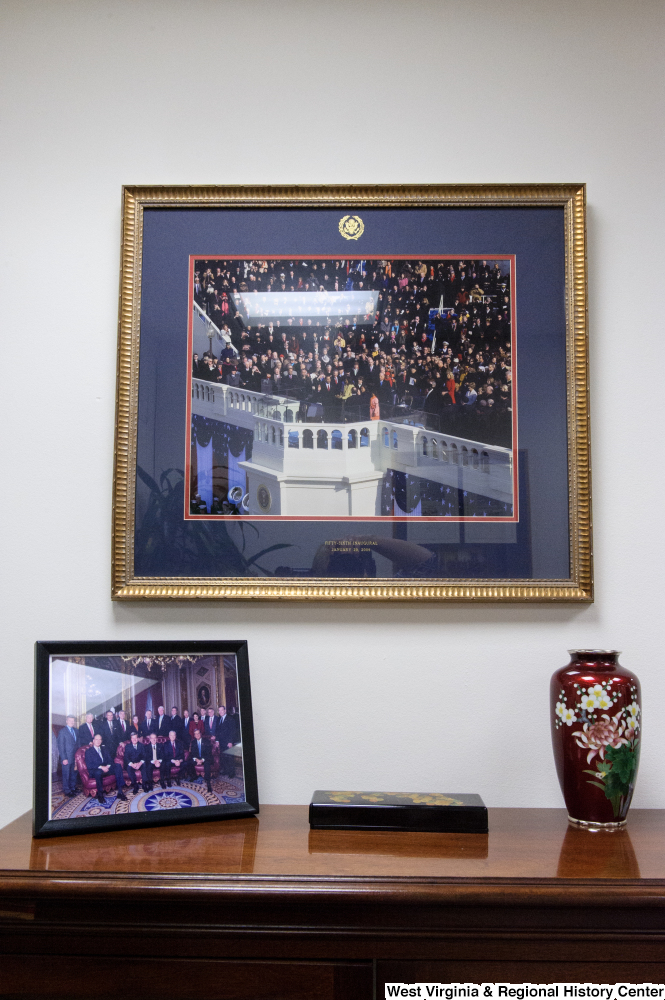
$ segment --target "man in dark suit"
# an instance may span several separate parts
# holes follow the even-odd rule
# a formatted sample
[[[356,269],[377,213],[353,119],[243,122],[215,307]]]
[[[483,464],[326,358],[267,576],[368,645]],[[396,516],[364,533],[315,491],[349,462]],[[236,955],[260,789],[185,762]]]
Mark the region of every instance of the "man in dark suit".
[[[375,385],[375,391],[383,412],[384,407],[392,401],[392,395],[393,391],[390,383],[387,379],[385,369],[381,368],[379,371],[379,375]]]
[[[79,746],[86,746],[93,742],[94,737],[99,731],[99,724],[94,718],[93,713],[89,712],[86,715],[85,722],[79,727],[78,736]]]
[[[219,715],[217,720],[216,737],[219,742],[220,748],[220,775],[233,776],[235,772],[234,762],[227,755],[226,757],[224,752],[240,741],[240,735],[237,716],[227,714],[225,706],[219,706]]]
[[[132,782],[132,789],[135,795],[138,791],[138,780],[140,774],[143,790],[148,792],[147,767],[144,754],[145,746],[139,742],[137,733],[133,732],[130,743],[126,744],[124,751],[124,759],[127,772]]]
[[[215,736],[219,742],[221,749],[227,749],[240,741],[239,722],[238,716],[227,714],[225,706],[219,706],[219,715],[217,721]]]
[[[185,751],[182,741],[178,739],[176,730],[172,728],[169,733],[169,739],[163,746],[163,763],[164,773],[161,777],[165,780],[167,787],[172,787],[172,767],[179,767],[181,774],[185,756]]]
[[[204,729],[204,734],[211,739],[216,739],[216,734],[217,720],[213,708],[209,708],[206,713]]]
[[[183,743],[185,750],[188,750],[191,740],[191,735],[189,729],[190,724],[192,720],[187,709],[183,710],[181,733],[180,732],[180,737]]]
[[[156,723],[152,716],[152,711],[146,711],[144,720],[140,723],[139,730],[140,737],[149,737],[152,733],[156,733]]]
[[[166,788],[164,774],[162,774],[163,750],[164,744],[158,744],[156,732],[152,732],[149,737],[150,741],[144,748],[144,759],[146,764],[147,780],[150,791],[154,785],[155,781],[159,781],[162,788]],[[164,768],[164,773],[166,772],[166,768]]]
[[[425,387],[426,393],[422,406],[422,408],[426,413],[434,415],[438,414],[439,410],[439,399],[438,401],[439,392],[437,388],[437,380],[433,378],[428,380]]]
[[[164,706],[158,706],[157,712],[157,716],[155,720],[155,731],[159,737],[160,736],[167,737],[170,726],[169,720],[165,715],[165,711]]]
[[[122,742],[126,742],[130,739],[129,724],[126,719],[126,714],[122,709],[118,713],[118,719],[116,722],[116,733],[117,735],[116,746]]]
[[[183,774],[185,770],[191,781],[196,779],[195,765],[203,765],[205,779],[208,791],[212,793],[211,776],[213,757],[212,742],[208,739],[204,738],[200,729],[195,729],[190,746],[190,755],[183,768]]]
[[[74,755],[77,745],[77,733],[74,716],[67,716],[65,725],[59,732],[56,739],[58,751],[61,759],[63,793],[69,797],[74,797],[76,793],[76,776]]]
[[[170,729],[175,729],[177,735],[179,738],[183,727],[182,719],[178,713],[178,710],[176,706],[172,706],[171,713],[169,723]]]
[[[127,801],[124,791],[124,777],[122,767],[119,763],[114,762],[107,748],[102,745],[102,733],[97,733],[93,740],[93,745],[85,751],[85,762],[89,775],[95,780],[97,789],[97,798],[99,802],[104,803],[105,799],[103,788],[103,779],[110,771],[115,775],[117,788],[117,798],[123,801]]]
[[[113,711],[110,710],[105,713],[105,719],[101,726],[101,732],[103,739],[103,744],[108,750],[113,760],[115,756],[118,742],[116,728],[116,722]]]

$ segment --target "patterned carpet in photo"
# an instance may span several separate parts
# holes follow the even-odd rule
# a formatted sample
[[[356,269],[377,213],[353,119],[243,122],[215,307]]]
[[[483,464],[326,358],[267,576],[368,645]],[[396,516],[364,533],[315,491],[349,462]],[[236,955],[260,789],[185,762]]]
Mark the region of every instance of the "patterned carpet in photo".
[[[163,789],[157,784],[151,792],[145,792],[140,788],[135,796],[130,786],[125,788],[126,802],[119,800],[115,789],[105,792],[105,800],[102,804],[94,797],[89,797],[80,792],[73,799],[63,796],[60,779],[53,777],[51,819],[62,819],[96,817],[142,812],[156,812],[165,810],[213,806],[245,801],[243,779],[238,777],[219,777],[212,779],[212,792],[208,792],[204,780],[182,781],[170,788]]]

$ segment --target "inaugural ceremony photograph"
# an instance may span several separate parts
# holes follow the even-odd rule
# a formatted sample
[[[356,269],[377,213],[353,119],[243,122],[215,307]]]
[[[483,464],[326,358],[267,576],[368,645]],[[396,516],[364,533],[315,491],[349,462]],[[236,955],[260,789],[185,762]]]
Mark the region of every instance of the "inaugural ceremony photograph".
[[[233,514],[250,517],[308,519],[440,518],[456,521],[479,518],[516,519],[514,335],[512,260],[487,256],[486,260],[452,257],[407,259],[277,258],[191,258],[191,266],[188,518],[218,518]],[[355,217],[353,232],[360,232],[361,218]]]
[[[123,237],[114,482],[113,599],[359,599],[384,600],[533,600],[536,592],[545,600],[591,599],[584,254],[585,188],[579,185],[475,186],[398,185],[385,187],[123,188]]]
[[[238,659],[235,652],[205,653],[190,652],[116,653],[109,649],[109,654],[76,655],[56,654],[48,655],[48,820],[53,822],[107,820],[122,817],[155,817],[239,805],[247,803],[243,736],[247,734],[247,720],[243,719],[238,680]]]

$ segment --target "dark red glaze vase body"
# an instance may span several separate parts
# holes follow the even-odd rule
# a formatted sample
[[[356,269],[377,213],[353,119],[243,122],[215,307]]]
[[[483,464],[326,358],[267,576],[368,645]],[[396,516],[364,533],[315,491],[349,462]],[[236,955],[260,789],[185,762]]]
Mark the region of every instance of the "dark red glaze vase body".
[[[571,662],[554,673],[551,682],[551,720],[554,755],[559,780],[571,824],[583,827],[612,830],[624,825],[632,797],[638,769],[642,722],[640,685],[636,676],[618,663],[619,652],[600,650],[570,650]]]

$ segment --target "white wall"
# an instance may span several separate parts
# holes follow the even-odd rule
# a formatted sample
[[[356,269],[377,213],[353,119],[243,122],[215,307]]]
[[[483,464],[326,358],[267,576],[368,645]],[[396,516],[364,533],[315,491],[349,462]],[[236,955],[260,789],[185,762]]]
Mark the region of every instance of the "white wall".
[[[662,581],[663,464],[660,452],[662,401],[662,79],[663,7],[659,0],[556,0],[325,1],[201,0],[5,0],[0,11],[2,268],[0,426],[3,437],[1,678],[3,750],[0,826],[30,808],[34,639],[243,638],[249,639],[261,795],[264,802],[306,802],[315,787],[478,791],[491,806],[561,806],[549,745],[548,678],[572,645],[617,647],[643,680],[646,732],[636,806],[664,807],[662,708],[665,700]],[[587,181],[597,603],[589,607],[213,604],[112,604],[110,600],[110,528],[121,185],[146,183],[459,182]]]

